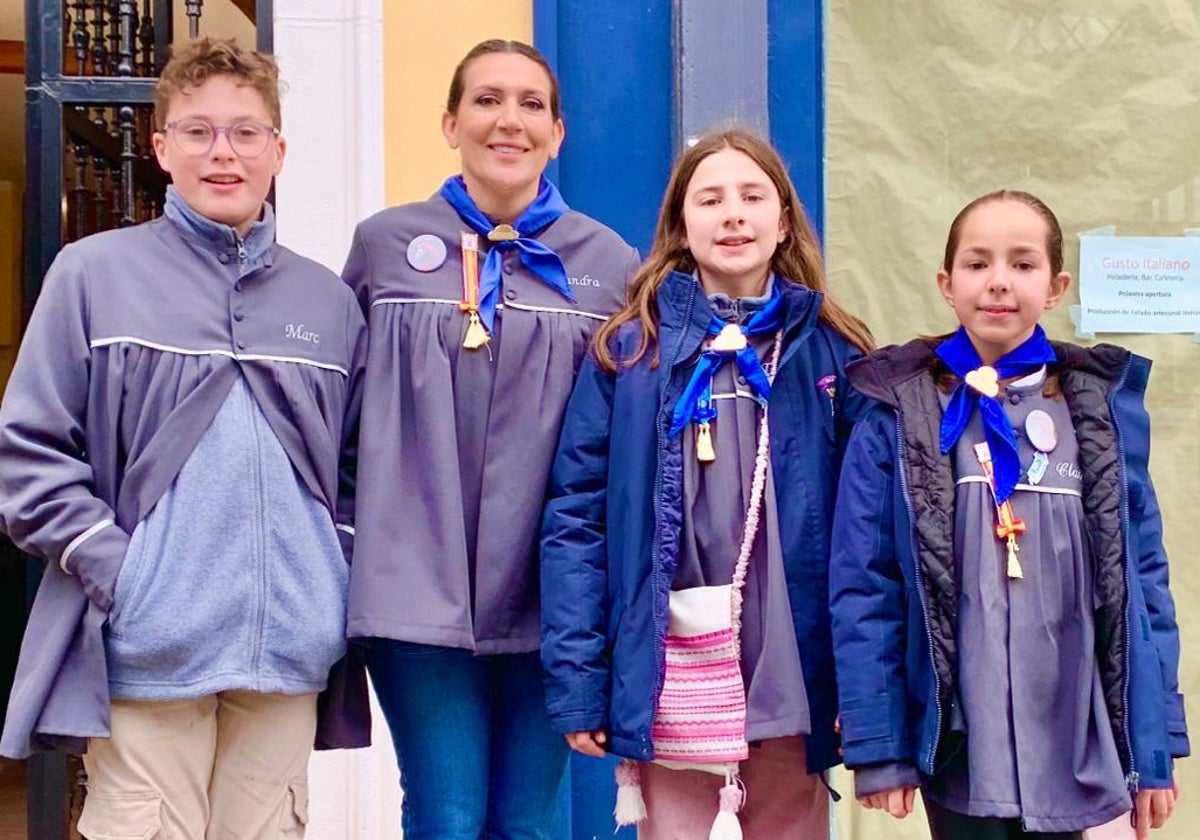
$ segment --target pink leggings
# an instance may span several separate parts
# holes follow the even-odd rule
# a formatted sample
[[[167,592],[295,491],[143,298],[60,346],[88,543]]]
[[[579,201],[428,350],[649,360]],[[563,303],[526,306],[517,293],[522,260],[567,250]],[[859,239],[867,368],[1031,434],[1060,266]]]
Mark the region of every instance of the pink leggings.
[[[817,840],[829,837],[829,794],[819,776],[807,774],[803,736],[791,736],[767,741],[751,746],[749,759],[741,763],[740,773],[746,792],[746,800],[739,814],[745,840]],[[718,809],[719,791],[725,781],[716,775],[694,770],[672,770],[651,764],[642,764],[640,779],[649,817],[639,825],[638,840],[706,840]]]

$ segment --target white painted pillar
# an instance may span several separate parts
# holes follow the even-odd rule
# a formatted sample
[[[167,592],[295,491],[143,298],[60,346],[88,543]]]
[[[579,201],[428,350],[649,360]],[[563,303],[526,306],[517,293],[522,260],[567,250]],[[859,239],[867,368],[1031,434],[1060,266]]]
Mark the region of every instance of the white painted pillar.
[[[278,237],[282,244],[339,272],[349,250],[354,224],[384,206],[382,0],[275,0],[275,52],[286,88],[282,101],[283,134],[288,144],[284,167],[276,183]],[[400,837],[398,772],[385,721],[374,706],[373,748],[363,750],[316,753],[310,763],[310,818],[307,840],[396,840]]]
[[[384,158],[382,0],[275,0],[275,50],[285,88],[282,100],[283,134],[289,144],[283,170],[277,181],[278,229],[281,243],[340,272],[349,249],[354,224],[384,207]]]

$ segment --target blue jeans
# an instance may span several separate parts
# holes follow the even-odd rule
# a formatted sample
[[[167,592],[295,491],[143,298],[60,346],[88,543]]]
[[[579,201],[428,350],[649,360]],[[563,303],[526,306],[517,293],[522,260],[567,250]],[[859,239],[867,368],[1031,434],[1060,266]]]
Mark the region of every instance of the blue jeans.
[[[547,840],[568,750],[564,738],[551,730],[546,712],[539,653],[479,656],[465,650],[373,638],[368,645],[367,665],[397,752],[403,792],[401,823],[405,840]]]

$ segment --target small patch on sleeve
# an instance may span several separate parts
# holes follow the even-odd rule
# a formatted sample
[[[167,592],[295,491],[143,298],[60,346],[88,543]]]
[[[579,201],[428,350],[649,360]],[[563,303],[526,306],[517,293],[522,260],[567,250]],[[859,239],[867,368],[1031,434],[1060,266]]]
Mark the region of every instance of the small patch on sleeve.
[[[1166,752],[1161,750],[1154,750],[1153,755],[1154,770],[1156,778],[1165,779],[1170,778],[1170,770],[1169,761]]]

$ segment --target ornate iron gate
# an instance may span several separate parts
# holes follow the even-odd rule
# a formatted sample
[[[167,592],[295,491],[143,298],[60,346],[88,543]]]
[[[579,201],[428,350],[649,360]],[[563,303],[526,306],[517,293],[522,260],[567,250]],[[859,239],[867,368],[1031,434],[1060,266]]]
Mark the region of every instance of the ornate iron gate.
[[[197,37],[203,30],[203,0],[26,0],[26,168],[23,263],[24,300],[27,311],[33,306],[46,271],[63,244],[95,232],[148,220],[159,214],[168,178],[159,170],[152,151],[154,85],[174,37],[173,17],[179,6],[188,24],[188,37]],[[83,798],[81,762],[62,753],[42,753],[29,760],[29,839],[54,840],[77,837],[73,829]],[[272,52],[273,0],[228,0],[256,24],[256,46],[260,51]],[[27,567],[31,594],[41,573],[42,561],[28,560]]]

